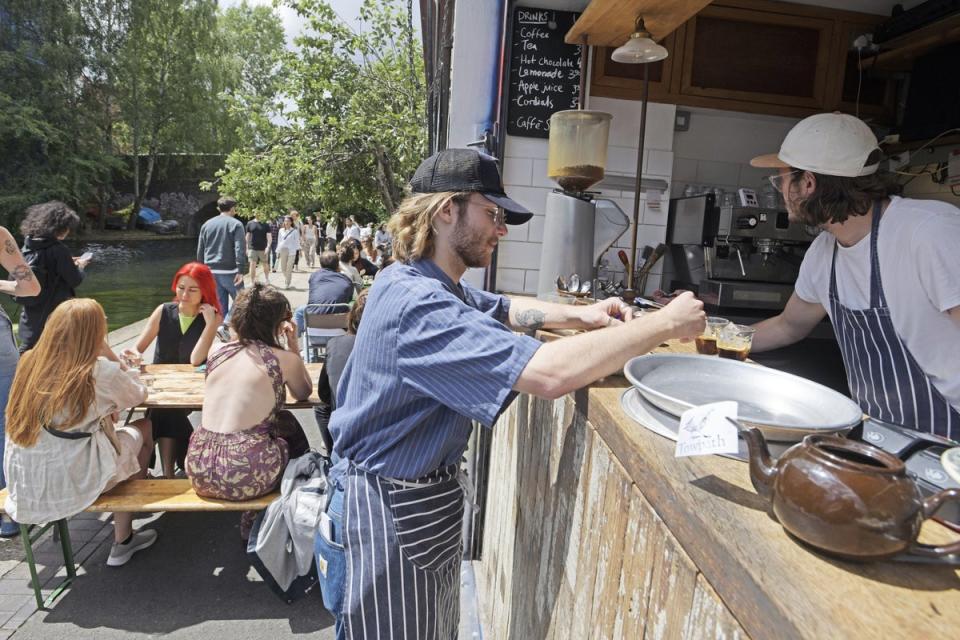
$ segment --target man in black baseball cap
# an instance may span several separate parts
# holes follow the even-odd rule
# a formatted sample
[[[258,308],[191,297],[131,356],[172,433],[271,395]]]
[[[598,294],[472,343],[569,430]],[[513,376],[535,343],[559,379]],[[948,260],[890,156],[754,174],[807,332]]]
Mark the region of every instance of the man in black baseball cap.
[[[461,279],[468,267],[488,267],[499,240],[507,234],[506,224],[523,224],[532,214],[505,195],[495,159],[473,150],[452,148],[423,161],[410,183],[414,193],[403,201],[389,221],[396,262],[382,270],[369,293],[353,350],[337,390],[338,407],[329,423],[336,463],[330,473],[331,497],[315,542],[324,602],[336,617],[337,637],[368,638],[402,634],[411,638],[455,638],[459,621],[460,525],[465,504],[458,466],[475,422],[490,428],[519,392],[555,398],[621,369],[628,358],[648,351],[666,339],[698,336],[704,325],[702,304],[687,293],[638,323],[618,298],[586,306],[561,305],[524,297],[513,299],[474,288]],[[515,331],[551,327],[599,329],[546,344]]]
[[[520,225],[530,220],[533,214],[528,210],[508,197],[505,193],[496,159],[491,156],[472,149],[449,149],[437,153],[422,162],[410,182],[411,190],[415,193],[464,192],[476,192],[505,211],[505,223],[509,225]]]

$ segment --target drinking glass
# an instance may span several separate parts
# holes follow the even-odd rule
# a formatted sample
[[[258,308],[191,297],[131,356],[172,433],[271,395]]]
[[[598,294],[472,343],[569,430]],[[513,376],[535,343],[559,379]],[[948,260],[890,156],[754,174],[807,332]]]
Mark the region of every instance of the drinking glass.
[[[717,342],[717,352],[720,357],[745,361],[749,355],[755,330],[752,326],[742,325],[730,323],[721,329]]]
[[[715,355],[719,352],[717,347],[719,334],[726,326],[730,324],[729,320],[719,317],[708,317],[706,323],[703,333],[695,339],[695,342],[698,353],[705,355]]]

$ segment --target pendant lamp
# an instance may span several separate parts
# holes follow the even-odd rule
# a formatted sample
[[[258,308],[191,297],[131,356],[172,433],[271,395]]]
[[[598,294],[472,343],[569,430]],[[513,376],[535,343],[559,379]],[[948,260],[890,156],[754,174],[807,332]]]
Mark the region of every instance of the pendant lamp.
[[[659,61],[664,59],[669,55],[666,48],[658,44],[652,39],[651,35],[645,28],[643,18],[638,16],[635,23],[635,30],[630,36],[626,43],[616,49],[612,54],[612,60],[619,63],[634,64],[641,64]]]

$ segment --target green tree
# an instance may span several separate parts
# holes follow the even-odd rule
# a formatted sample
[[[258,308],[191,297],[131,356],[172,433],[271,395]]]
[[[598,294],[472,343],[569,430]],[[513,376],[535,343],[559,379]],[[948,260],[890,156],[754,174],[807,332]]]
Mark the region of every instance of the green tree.
[[[130,27],[119,55],[118,78],[118,95],[123,127],[118,129],[123,149],[129,156],[134,188],[132,212],[128,228],[134,228],[142,200],[150,187],[158,156],[165,152],[201,152],[210,148],[218,138],[214,115],[219,110],[209,67],[201,62],[215,58],[216,0],[136,0],[132,5]]]
[[[54,0],[7,0],[0,12],[0,146],[0,217],[13,228],[26,205],[57,198],[77,208],[89,201],[118,165],[103,143],[96,114],[90,105],[98,100],[98,87],[84,74],[92,68],[88,45],[92,37],[84,15],[95,2],[83,0],[66,3]]]
[[[281,123],[274,123],[271,137],[264,144],[245,146],[231,153],[220,176],[220,191],[234,194],[245,208],[262,216],[275,215],[288,206],[310,206],[336,212],[384,217],[393,211],[402,197],[403,184],[422,158],[426,148],[425,101],[422,85],[423,71],[419,40],[413,35],[409,2],[404,11],[395,0],[365,0],[360,11],[361,28],[355,30],[343,21],[325,0],[284,0],[306,20],[307,32],[296,41],[297,51],[287,53],[288,78],[285,83],[285,96],[294,106]]]

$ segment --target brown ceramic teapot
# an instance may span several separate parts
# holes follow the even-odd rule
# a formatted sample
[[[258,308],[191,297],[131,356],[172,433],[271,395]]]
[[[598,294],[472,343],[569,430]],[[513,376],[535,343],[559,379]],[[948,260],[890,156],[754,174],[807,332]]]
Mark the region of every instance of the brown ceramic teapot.
[[[809,435],[782,454],[779,459],[772,459],[763,436],[757,428],[739,428],[749,447],[751,480],[759,496],[770,500],[769,510],[788,532],[804,542],[828,554],[848,559],[865,561],[883,559],[905,552],[936,557],[960,552],[960,540],[944,546],[937,547],[916,542],[923,520],[930,517],[944,501],[960,501],[960,490],[948,489],[923,499],[901,460],[883,450],[864,443],[826,435]]]

